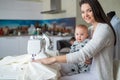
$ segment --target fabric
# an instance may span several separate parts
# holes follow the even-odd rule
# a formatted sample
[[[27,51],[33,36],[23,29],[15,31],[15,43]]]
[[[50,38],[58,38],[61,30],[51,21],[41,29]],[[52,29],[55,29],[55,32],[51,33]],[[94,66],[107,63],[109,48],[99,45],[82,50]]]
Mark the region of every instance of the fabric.
[[[57,64],[50,65],[48,66],[49,65],[44,65],[39,63],[31,62],[31,55],[27,54],[23,55],[17,56],[8,56],[4,58],[0,61],[0,79],[9,79],[24,80],[47,80],[51,79],[53,80],[57,80],[58,76],[60,76],[59,71],[58,73],[59,69],[59,65]]]
[[[109,25],[101,23],[98,23],[98,24],[95,31],[94,32],[94,33],[91,40],[86,44],[87,45],[83,47],[80,51],[72,53],[73,54],[68,54],[66,55],[67,61],[67,63],[76,63],[81,62],[81,63],[85,61],[87,58],[91,58],[93,57],[91,66],[90,71],[91,72],[88,72],[76,75],[70,76],[65,76],[60,79],[63,80],[90,80],[88,79],[95,80],[113,80],[113,61],[114,45],[114,35],[110,27],[109,26]]]
[[[118,18],[116,14],[115,16],[113,16],[112,20],[111,18],[111,23],[114,29],[116,34],[116,35],[117,40],[116,38],[117,42],[116,40],[115,52],[114,57],[116,60],[120,60],[120,19],[119,16]]]

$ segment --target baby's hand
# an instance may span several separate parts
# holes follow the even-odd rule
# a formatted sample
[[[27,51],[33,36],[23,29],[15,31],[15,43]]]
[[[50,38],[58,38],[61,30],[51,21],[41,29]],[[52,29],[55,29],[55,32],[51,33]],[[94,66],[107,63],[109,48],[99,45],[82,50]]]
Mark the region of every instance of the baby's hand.
[[[84,62],[87,64],[91,64],[92,63],[92,59],[89,59]]]

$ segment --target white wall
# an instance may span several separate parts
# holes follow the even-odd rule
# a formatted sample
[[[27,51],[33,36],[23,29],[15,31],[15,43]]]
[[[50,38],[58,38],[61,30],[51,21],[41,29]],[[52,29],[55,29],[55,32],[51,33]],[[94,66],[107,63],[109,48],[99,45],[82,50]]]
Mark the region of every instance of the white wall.
[[[102,5],[104,10],[105,10],[106,13],[113,10],[117,12],[116,13],[120,18],[120,0],[99,0]]]
[[[63,10],[67,10],[66,11],[65,13],[55,14],[42,14],[39,12],[43,11],[50,10],[50,0],[34,0],[36,1],[32,0],[0,0],[0,19],[49,19],[60,18],[75,17],[76,15],[76,0],[61,0],[62,8]]]
[[[42,15],[40,15],[40,11],[42,8],[43,7],[41,2],[29,1],[15,0],[0,0],[0,19],[41,19],[42,17]]]
[[[76,1],[78,0],[61,0],[61,4],[62,10],[66,10],[66,12],[65,13],[53,14],[43,14],[43,19],[47,19],[56,18],[63,18],[72,17],[76,17],[76,8],[77,10],[76,5]],[[43,4],[44,8],[43,6],[43,11],[50,10],[50,3],[49,5],[50,1],[51,0],[44,0]]]
[[[40,14],[41,11],[50,10],[50,0],[34,0],[36,1],[28,0],[0,0],[0,19],[47,19],[62,18],[72,17],[76,17],[76,24],[80,24],[81,23],[86,24],[82,19],[81,17],[79,3],[80,0],[61,0],[62,2],[62,9],[67,11],[65,13],[55,14]],[[118,16],[120,17],[120,4],[119,6],[120,0],[99,0],[102,6],[105,11],[105,13],[106,13],[112,10],[115,10]]]

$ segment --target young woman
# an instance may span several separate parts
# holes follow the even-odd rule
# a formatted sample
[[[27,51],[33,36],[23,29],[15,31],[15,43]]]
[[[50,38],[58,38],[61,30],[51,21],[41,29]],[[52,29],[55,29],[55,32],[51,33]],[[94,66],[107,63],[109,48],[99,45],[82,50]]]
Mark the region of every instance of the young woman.
[[[114,47],[116,39],[115,33],[113,29],[102,8],[98,0],[81,0],[80,3],[80,7],[81,13],[83,20],[92,25],[91,28],[93,32],[91,40],[79,51],[75,52],[71,54],[67,54],[65,55],[59,56],[48,58],[35,60],[35,62],[46,64],[60,63],[66,62],[67,63],[77,63],[84,62],[88,59],[92,58],[92,62],[91,67],[89,72],[83,73],[78,74],[70,76],[64,76],[59,79],[62,80],[113,80],[113,59]]]

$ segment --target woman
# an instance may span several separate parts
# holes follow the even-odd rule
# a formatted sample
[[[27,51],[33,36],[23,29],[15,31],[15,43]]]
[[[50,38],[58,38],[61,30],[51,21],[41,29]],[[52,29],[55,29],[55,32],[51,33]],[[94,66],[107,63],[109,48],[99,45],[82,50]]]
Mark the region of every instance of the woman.
[[[90,72],[82,73],[76,75],[68,76],[64,76],[59,80],[113,80],[113,55],[114,47],[116,39],[115,33],[106,16],[100,4],[97,0],[81,0],[80,3],[81,14],[83,19],[88,23],[92,25],[91,28],[93,32],[91,40],[79,51],[75,52],[71,54],[67,54],[65,55],[59,56],[48,58],[43,59],[35,60],[35,62],[39,62],[45,64],[52,64],[57,62],[60,63],[66,62],[67,63],[80,63],[84,62],[88,59],[93,58],[92,60],[91,69],[90,67]]]

